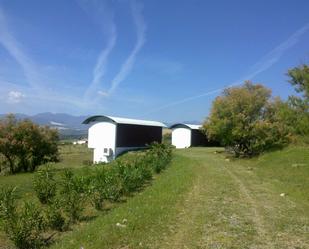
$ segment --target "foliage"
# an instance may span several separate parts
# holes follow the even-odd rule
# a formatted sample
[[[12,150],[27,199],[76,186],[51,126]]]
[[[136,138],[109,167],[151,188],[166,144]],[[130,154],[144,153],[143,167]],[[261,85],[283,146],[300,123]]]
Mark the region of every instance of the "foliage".
[[[145,153],[138,155],[133,159],[129,160],[117,160],[109,166],[103,165],[96,171],[94,175],[90,177],[88,195],[95,208],[102,209],[103,200],[118,201],[123,194],[127,195],[140,189],[146,181],[151,180],[153,172],[154,171],[158,173],[167,166],[171,159],[171,147],[167,145],[163,145],[156,143],[151,145],[149,150]]]
[[[285,112],[281,116],[282,122],[286,122],[289,127],[290,127],[294,134],[304,137],[304,136],[309,137],[309,77],[309,66],[305,64],[300,66],[293,68],[288,71],[288,75],[290,78],[289,82],[295,87],[296,92],[302,94],[302,97],[296,96],[290,96],[284,108]]]
[[[157,144],[152,146],[146,153],[137,153],[134,158],[117,159],[114,163],[100,165],[82,172],[84,174],[73,174],[73,170],[65,170],[60,178],[56,178],[50,166],[47,166],[36,173],[33,182],[34,189],[38,198],[44,206],[26,202],[20,207],[18,204],[15,193],[15,189],[11,188],[3,188],[0,194],[0,217],[8,236],[18,248],[36,248],[41,247],[44,243],[45,227],[52,230],[63,231],[72,223],[78,222],[81,218],[85,207],[87,207],[86,200],[90,200],[94,208],[100,210],[104,208],[104,200],[117,201],[125,194],[141,189],[145,182],[151,179],[157,163],[161,165],[162,169],[168,165],[163,166],[162,162],[169,162],[168,155],[171,156],[171,150],[169,146],[162,146]]]
[[[73,172],[69,170],[65,170],[65,171],[62,177],[61,184],[61,192],[60,190],[61,198],[62,202],[61,202],[65,212],[69,216],[70,222],[75,222],[79,220],[80,220],[84,206],[85,194],[87,186],[86,182],[86,178],[85,178],[78,176],[74,176]]]
[[[16,197],[17,199],[16,192],[16,187],[9,187],[5,188],[2,188],[0,192],[0,219],[3,219],[7,220],[13,218],[15,218],[14,217],[16,213]]]
[[[107,197],[107,177],[108,171],[104,168],[96,170],[94,175],[89,178],[88,191],[88,195],[90,199],[93,206],[98,210],[102,210],[103,206],[103,201],[108,198]]]
[[[63,231],[65,230],[66,222],[65,218],[62,213],[61,204],[61,203],[58,199],[54,199],[52,203],[49,203],[46,214],[47,220],[47,225],[52,229],[59,231]]]
[[[295,87],[296,92],[301,93],[303,94],[303,98],[308,100],[309,98],[309,66],[305,64],[302,65],[297,67],[291,68],[293,69],[288,70],[288,73],[287,73],[290,78],[289,82]]]
[[[33,183],[34,189],[37,196],[41,203],[44,204],[52,202],[56,194],[56,182],[54,178],[54,174],[51,169],[50,167],[46,166],[46,167],[38,171],[35,175]]]
[[[148,164],[151,166],[155,173],[160,173],[169,163],[171,159],[172,155],[172,148],[170,145],[157,143],[156,142],[151,144],[149,150],[147,151],[144,159],[146,164]]]
[[[281,147],[288,143],[289,139],[289,134],[287,126],[278,119],[273,116],[274,110],[274,103],[270,100],[271,94],[270,90],[258,84],[255,85],[250,82],[245,82],[244,86],[225,89],[222,95],[216,98],[213,104],[210,115],[205,122],[203,127],[208,137],[214,140],[220,141],[224,146],[232,148],[236,156],[244,155],[249,156],[255,155],[272,148],[277,147]]]
[[[165,132],[167,133],[163,133],[162,143],[163,142],[165,144],[171,144],[172,135],[171,132]]]
[[[8,236],[10,238],[17,248],[24,249],[40,248],[44,243],[42,235],[42,232],[45,228],[45,224],[43,216],[41,210],[38,206],[34,204],[26,201],[21,209],[17,209],[16,205],[16,201],[13,196],[13,190],[7,190],[4,199],[9,200],[6,204],[1,206],[1,208],[7,211],[10,210],[9,212],[3,212],[6,214],[2,216],[4,223],[4,229]]]
[[[26,172],[33,172],[38,165],[51,161],[58,161],[58,149],[57,145],[58,137],[58,133],[56,130],[45,127],[41,127],[28,120],[17,121],[13,115],[9,115],[0,121],[0,153],[5,159],[1,164],[4,166],[9,168],[9,172],[13,174],[23,171]]]
[[[121,161],[118,161],[115,166],[117,170],[117,172],[122,181],[123,186],[123,192],[126,194],[133,192],[137,190],[143,185],[144,181],[142,173],[142,169],[138,167],[133,163],[125,163]]]

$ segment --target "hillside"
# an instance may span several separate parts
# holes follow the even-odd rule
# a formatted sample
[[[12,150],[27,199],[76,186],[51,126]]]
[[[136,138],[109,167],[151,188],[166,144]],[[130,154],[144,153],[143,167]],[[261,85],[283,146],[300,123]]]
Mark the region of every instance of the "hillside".
[[[285,150],[269,153],[255,159],[247,160],[232,160],[210,148],[196,148],[177,151],[172,165],[163,175],[158,178],[150,188],[129,200],[124,204],[91,222],[66,235],[55,243],[51,248],[176,248],[291,248],[308,248],[309,244],[307,236],[309,221],[309,151],[307,147],[290,147]],[[116,227],[116,223],[128,219],[127,227],[123,228]]]
[[[221,148],[194,148],[182,150],[175,150],[175,154],[172,164],[163,174],[157,175],[151,185],[126,200],[113,206],[106,206],[104,212],[90,213],[91,217],[67,232],[61,233],[55,236],[50,248],[85,248],[89,249],[114,248],[245,248],[273,249],[278,248],[309,248],[309,242],[307,236],[309,224],[309,147],[291,146],[283,150],[267,153],[257,158],[249,159],[237,159],[229,158]],[[81,161],[91,158],[91,152],[85,147],[64,146],[61,150],[63,161],[54,165],[55,169],[60,172],[66,168],[71,168],[78,172],[82,172],[88,168]],[[33,174],[20,174],[9,176],[0,176],[0,186],[19,185],[19,196],[29,199],[34,197],[31,180]],[[6,248],[7,240],[0,230],[0,248]],[[126,226],[120,227],[115,224],[127,220]]]

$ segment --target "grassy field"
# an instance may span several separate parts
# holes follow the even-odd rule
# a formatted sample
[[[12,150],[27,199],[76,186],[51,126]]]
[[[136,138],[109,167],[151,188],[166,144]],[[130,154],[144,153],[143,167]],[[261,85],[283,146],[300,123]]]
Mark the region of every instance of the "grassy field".
[[[51,164],[54,169],[59,173],[66,168],[72,169],[76,172],[81,171],[86,167],[83,163],[92,159],[92,152],[85,146],[77,145],[65,145],[59,147],[61,161],[58,163]],[[17,186],[17,193],[20,198],[26,200],[36,200],[32,184],[34,173],[19,173],[21,174],[3,176],[5,175],[0,175],[0,188],[7,186]],[[0,224],[0,249],[13,248],[10,244],[1,228],[1,222]]]
[[[60,157],[61,161],[59,163],[55,163],[51,164],[53,168],[60,171],[66,168],[69,168],[75,170],[79,170],[86,166],[82,163],[92,159],[92,151],[85,146],[77,145],[65,145],[60,147]],[[18,192],[21,197],[29,196],[33,196],[32,181],[33,177],[33,173],[20,173],[20,174],[4,176],[0,174],[0,187],[11,185],[9,186],[18,186]]]
[[[83,248],[87,249],[116,248],[255,248],[309,248],[309,147],[295,147],[291,146],[281,151],[271,152],[254,159],[236,159],[228,158],[221,148],[195,148],[175,151],[175,155],[171,166],[163,173],[157,176],[151,185],[141,192],[109,210],[96,214],[96,218],[75,226],[72,230],[57,236],[51,248]],[[73,149],[66,148],[62,153],[65,160],[54,166],[60,170],[66,166],[78,170],[83,167],[81,161],[90,159],[90,153],[83,149],[78,153]],[[21,175],[0,177],[0,186],[17,183],[21,186],[25,186],[21,193],[31,195],[32,190],[30,173]],[[5,239],[0,234],[0,244]],[[126,226],[120,227],[116,223],[122,223]]]

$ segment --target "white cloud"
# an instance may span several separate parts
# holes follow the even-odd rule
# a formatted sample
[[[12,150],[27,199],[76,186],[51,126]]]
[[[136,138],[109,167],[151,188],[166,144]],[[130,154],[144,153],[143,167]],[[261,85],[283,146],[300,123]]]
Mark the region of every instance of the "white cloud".
[[[18,91],[10,91],[8,94],[8,102],[13,104],[20,103],[25,96],[24,94]]]

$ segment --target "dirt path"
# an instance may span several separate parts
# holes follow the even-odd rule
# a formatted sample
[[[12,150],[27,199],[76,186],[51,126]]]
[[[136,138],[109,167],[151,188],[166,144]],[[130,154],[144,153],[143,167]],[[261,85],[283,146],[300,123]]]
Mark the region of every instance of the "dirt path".
[[[264,223],[264,219],[260,213],[257,208],[258,204],[257,202],[252,196],[249,189],[248,189],[237,175],[233,173],[232,172],[228,167],[225,167],[226,170],[231,177],[237,184],[239,187],[240,192],[243,197],[243,198],[248,204],[251,210],[252,216],[252,221],[254,222],[256,231],[257,231],[258,235],[260,238],[265,244],[265,248],[274,248],[274,244],[272,243],[271,239],[268,235],[269,233],[270,232],[266,230]]]
[[[177,208],[179,211],[177,218],[177,223],[171,225],[169,229],[171,234],[165,239],[163,244],[162,242],[161,248],[169,248],[174,249],[187,248],[191,248],[190,246],[192,238],[192,233],[198,228],[198,224],[196,222],[203,206],[201,200],[203,193],[203,179],[201,175],[197,175],[196,182],[195,180],[194,184],[191,189],[187,194],[184,202],[179,203]],[[200,167],[199,162],[200,161],[196,161],[196,167]]]
[[[307,244],[303,237],[295,237],[293,231],[284,233],[280,233],[276,226],[276,219],[281,219],[284,212],[288,212],[293,208],[291,202],[283,200],[260,182],[253,172],[244,170],[242,166],[230,162],[212,152],[207,153],[202,153],[198,150],[191,150],[183,154],[195,160],[195,164],[191,169],[196,171],[196,179],[190,191],[186,194],[185,201],[177,204],[178,216],[177,221],[170,225],[169,231],[167,235],[156,248],[232,248],[269,249],[282,248],[307,248]],[[289,240],[283,238],[286,235]]]

